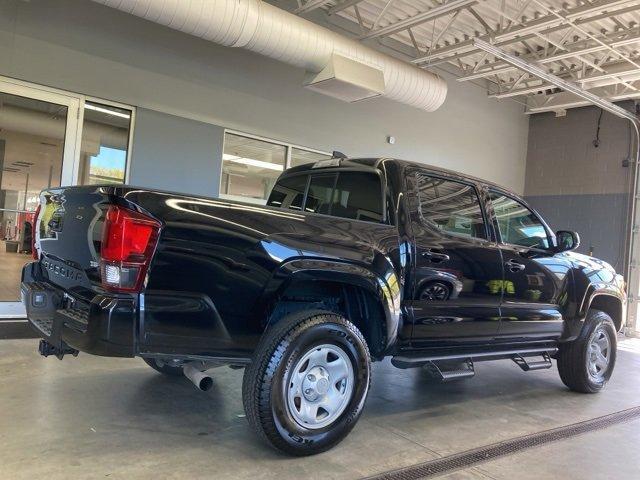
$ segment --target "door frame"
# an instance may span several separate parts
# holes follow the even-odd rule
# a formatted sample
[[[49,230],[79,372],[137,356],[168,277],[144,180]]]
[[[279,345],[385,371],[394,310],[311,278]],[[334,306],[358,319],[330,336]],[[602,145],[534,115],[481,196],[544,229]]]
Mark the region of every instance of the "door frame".
[[[80,116],[81,96],[68,93],[0,76],[0,92],[66,106],[67,110],[67,121],[64,142],[61,182],[62,186],[74,185],[77,180],[77,173],[81,140],[80,130],[82,125]]]
[[[416,272],[419,260],[418,246],[420,242],[414,228],[414,223],[419,223],[421,228],[433,230],[434,234],[448,241],[457,242],[469,248],[491,248],[499,258],[495,267],[500,270],[500,278],[504,278],[504,273],[502,269],[502,252],[499,245],[486,200],[484,189],[485,185],[477,180],[460,175],[431,170],[427,167],[413,167],[406,171],[405,180],[407,184],[407,198],[412,198],[411,205],[408,210],[411,221],[411,237],[413,245],[413,255],[411,279],[411,301],[406,304],[411,307],[412,323],[411,345],[415,348],[426,348],[440,344],[444,346],[450,346],[451,337],[435,337],[428,339],[416,336],[416,319],[412,308],[421,300],[415,300],[417,283]],[[444,232],[438,229],[423,215],[420,203],[420,194],[417,187],[420,175],[471,187],[475,195],[482,214],[487,238],[470,237],[452,232]],[[499,320],[495,327],[495,331],[486,335],[468,336],[462,344],[470,345],[487,341],[490,334],[493,339],[497,338],[500,326]],[[502,302],[502,295],[496,298],[495,305],[484,306],[489,313],[494,310],[495,317],[499,317],[499,307]],[[472,327],[472,323],[468,323],[466,327]],[[459,343],[461,338],[457,338],[455,343]],[[412,180],[407,180],[412,176]]]
[[[76,95],[0,76],[0,93],[24,97],[60,105],[67,107],[67,114],[62,163],[60,184],[65,186],[77,184],[77,174],[79,167],[79,162],[81,138],[81,104],[84,100],[80,95]],[[18,319],[27,317],[21,302],[16,302],[0,302],[0,319]]]
[[[131,112],[128,135],[127,152],[125,167],[125,183],[129,182],[133,144],[133,138],[136,120],[136,107],[134,106],[97,97],[78,94],[7,77],[0,75],[0,92],[66,106],[67,110],[67,123],[65,133],[60,186],[77,186],[81,160],[81,148],[84,119],[85,101],[124,109]],[[0,302],[0,319],[12,319],[27,318],[21,302]]]

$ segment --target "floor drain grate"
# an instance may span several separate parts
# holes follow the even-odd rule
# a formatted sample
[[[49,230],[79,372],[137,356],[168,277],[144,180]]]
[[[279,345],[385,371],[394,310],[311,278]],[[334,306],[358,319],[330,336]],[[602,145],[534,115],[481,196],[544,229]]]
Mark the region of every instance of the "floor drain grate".
[[[440,475],[472,466],[476,464],[489,461],[527,449],[594,431],[640,418],[640,407],[634,407],[629,409],[577,423],[533,434],[520,437],[470,450],[438,459],[369,477],[365,480],[416,480]]]

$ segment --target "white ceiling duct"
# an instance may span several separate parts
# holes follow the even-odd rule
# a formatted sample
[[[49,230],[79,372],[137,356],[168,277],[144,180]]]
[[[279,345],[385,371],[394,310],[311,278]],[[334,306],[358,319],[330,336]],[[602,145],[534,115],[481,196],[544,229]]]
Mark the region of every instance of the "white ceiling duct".
[[[379,93],[384,97],[428,111],[434,111],[440,107],[446,98],[447,84],[438,76],[365,46],[353,40],[262,1],[256,0],[93,0],[100,3],[180,31],[229,47],[240,47],[306,70],[310,74],[318,74],[333,61],[334,56],[344,57],[381,71],[384,81],[384,91]],[[353,84],[344,97],[355,101],[354,88],[363,88],[361,98],[369,97],[378,89],[369,87],[354,79]],[[340,78],[337,85],[329,85],[327,91],[335,93],[335,89],[345,82],[345,78]]]

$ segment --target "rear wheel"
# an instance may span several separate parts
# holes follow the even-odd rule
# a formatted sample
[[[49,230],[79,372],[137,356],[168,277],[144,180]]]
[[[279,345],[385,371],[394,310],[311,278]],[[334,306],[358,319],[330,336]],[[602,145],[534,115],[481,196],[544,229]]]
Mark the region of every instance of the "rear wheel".
[[[157,371],[165,375],[177,377],[178,376],[184,376],[183,372],[182,365],[178,362],[171,359],[155,358],[143,358],[144,362],[148,364],[152,368]]]
[[[615,365],[617,349],[617,341],[615,327],[609,315],[599,310],[590,310],[588,314],[580,336],[574,341],[561,345],[558,354],[557,361],[559,373],[564,384],[574,391],[585,393],[595,393],[602,390],[611,376]]]
[[[243,382],[243,399],[248,421],[261,437],[277,448],[287,453],[297,455],[309,455],[325,451],[341,441],[355,425],[363,409],[370,383],[370,357],[364,337],[355,326],[339,315],[323,311],[295,313],[279,321],[264,337],[257,349],[252,363],[245,371]]]

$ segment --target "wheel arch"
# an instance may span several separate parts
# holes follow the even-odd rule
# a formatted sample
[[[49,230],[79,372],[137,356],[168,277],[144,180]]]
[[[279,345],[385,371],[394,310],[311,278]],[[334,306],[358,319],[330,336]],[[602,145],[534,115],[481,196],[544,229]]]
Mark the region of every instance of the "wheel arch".
[[[286,280],[281,282],[269,297],[269,315],[266,321],[265,331],[287,314],[307,309],[322,309],[341,314],[360,329],[374,358],[381,359],[397,341],[400,325],[400,285],[393,270],[387,272],[385,277],[361,266],[345,262],[321,260],[305,260],[288,261],[279,271],[286,275]]]
[[[623,301],[616,296],[609,293],[599,293],[595,292],[590,298],[587,309],[585,313],[589,310],[593,309],[602,311],[608,314],[612,319],[614,323],[616,331],[620,331],[625,322],[625,311]]]

